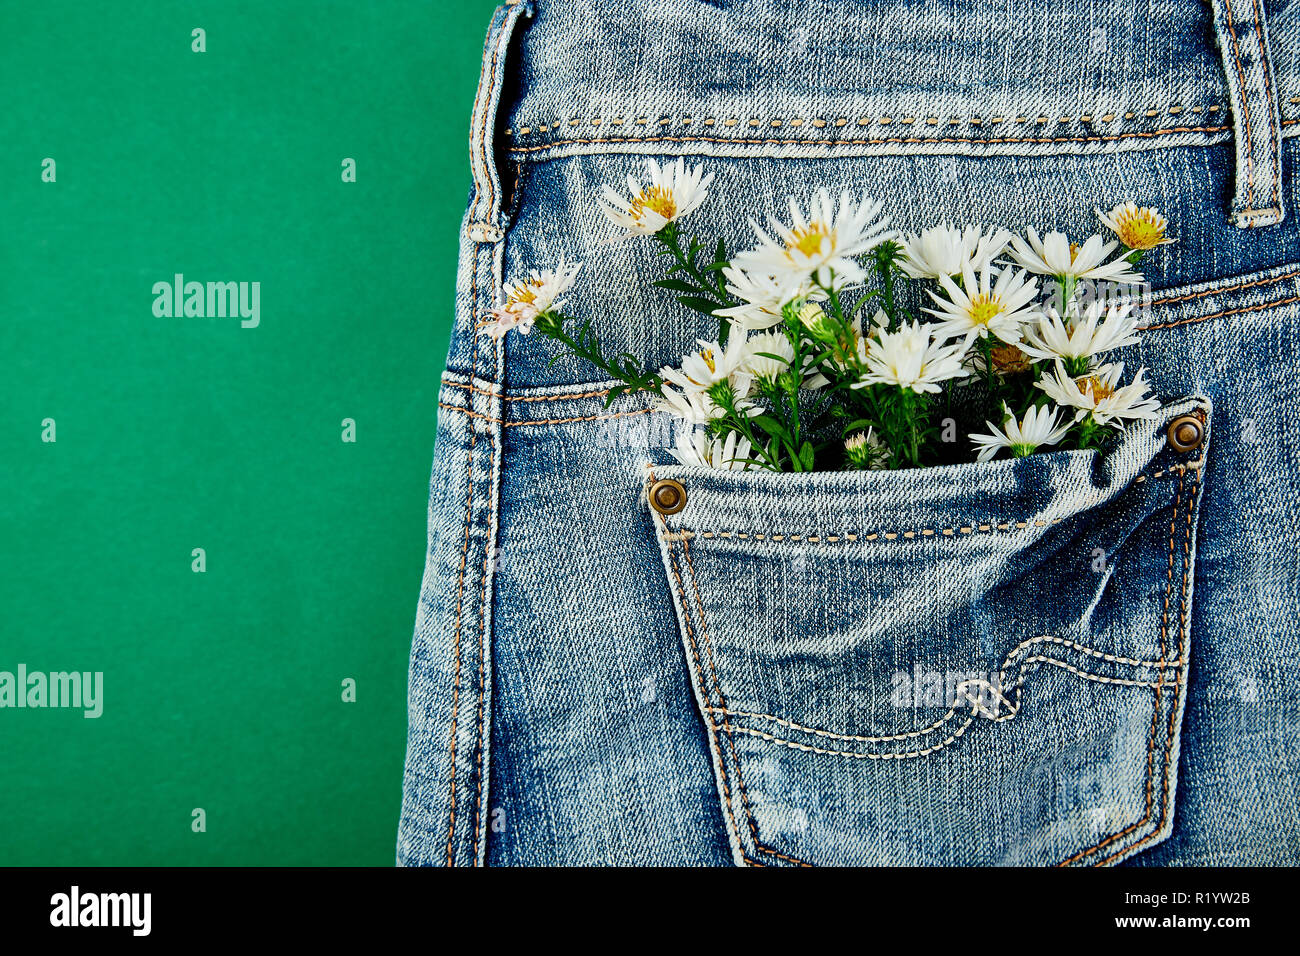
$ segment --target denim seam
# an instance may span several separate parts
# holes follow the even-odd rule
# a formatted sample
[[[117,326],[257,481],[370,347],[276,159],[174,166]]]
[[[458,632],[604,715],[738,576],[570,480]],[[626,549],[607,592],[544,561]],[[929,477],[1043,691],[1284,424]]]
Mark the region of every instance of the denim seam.
[[[666,523],[663,535],[668,541],[687,541],[694,538],[751,540],[813,544],[831,544],[841,542],[888,540],[913,540],[918,537],[932,537],[937,535],[953,537],[957,534],[992,533],[1025,529],[1029,527],[1049,527],[1068,519],[1061,517],[1048,520],[1042,519],[979,523],[974,523],[938,529],[924,528],[917,530],[830,534],[826,535],[814,534],[723,531],[699,531],[680,527],[674,531],[668,530]],[[1203,458],[1136,476],[1133,480],[1134,485],[1199,469],[1203,463]]]
[[[705,720],[710,733],[712,748],[715,752],[726,812],[731,822],[731,829],[735,832],[742,859],[748,864],[755,862],[750,859],[739,840],[740,829],[736,820],[726,768],[726,764],[718,739],[716,723],[711,716],[708,702],[710,698],[701,678],[695,682],[704,702]],[[667,549],[670,567],[675,580],[677,593],[682,611],[682,623],[695,665],[695,672],[702,676],[702,665],[691,625],[691,617],[676,559],[671,544]]]
[[[721,125],[728,129],[744,124],[750,128],[791,126],[797,128],[807,124],[819,129],[831,125],[838,128],[854,125],[864,127],[877,123],[881,125],[913,125],[919,121],[931,126],[959,126],[965,124],[980,127],[1012,122],[1018,125],[1033,123],[1044,125],[1052,122],[1069,123],[1076,121],[1074,116],[1055,117],[1044,114],[1035,116],[995,114],[986,120],[982,117],[951,117],[946,120],[934,115],[923,116],[907,115],[898,118],[888,115],[859,117],[855,120],[840,115],[831,121],[819,116],[807,121],[802,117],[749,118],[746,122],[735,116],[722,120]],[[1141,117],[1150,119],[1165,114],[1216,112],[1224,108],[1220,103],[1207,106],[1171,106],[1166,109],[1125,110],[1122,114],[1114,111],[1100,115],[1081,113],[1076,119],[1081,123],[1112,122],[1119,118],[1127,121]],[[557,131],[563,126],[571,128],[587,125],[594,127],[624,125],[624,116],[620,113],[607,121],[602,117],[593,117],[588,123],[576,117],[563,121],[527,124],[516,129],[507,127],[503,134],[520,136]],[[677,125],[690,126],[695,122],[695,117],[683,113],[679,118],[663,116],[653,124],[661,127]],[[639,116],[627,124],[648,128],[651,123],[649,116]],[[717,117],[705,117],[699,124],[706,127],[717,127]]]
[[[563,139],[528,147],[509,146],[510,153],[527,153],[574,145],[642,143],[660,142],[681,143],[699,142],[749,146],[754,145],[862,146],[902,144],[913,145],[936,144],[994,145],[1003,144],[1057,144],[1123,141],[1133,139],[1154,139],[1169,136],[1200,133],[1205,134],[1225,132],[1231,129],[1231,125],[1174,127],[1145,131],[1087,136],[1045,137],[999,137],[977,138],[953,137],[895,137],[824,140],[800,138],[746,138],[694,136],[599,137]]]
[[[490,26],[485,37],[483,53],[480,62],[480,73],[471,114],[474,118],[479,115],[480,109],[479,105],[485,90],[489,84],[484,83],[495,70],[495,53],[492,60],[492,72],[488,70],[489,63],[488,50],[494,39],[494,29]],[[475,174],[475,186],[474,197],[466,216],[467,221],[472,225],[475,221],[475,215],[483,195],[482,185]],[[490,189],[490,177],[487,185]]]
[[[1170,787],[1176,768],[1172,762],[1173,744],[1185,681],[1180,680],[1175,686],[1168,719],[1163,768],[1160,818],[1153,829],[1144,837],[1128,847],[1114,853],[1094,865],[1101,866],[1133,852],[1156,836],[1164,827],[1166,817],[1170,810]],[[1195,505],[1200,488],[1200,473],[1194,477],[1185,515],[1185,531],[1183,545],[1183,570],[1179,604],[1179,633],[1180,653],[1182,643],[1186,640],[1188,604],[1187,593],[1191,554],[1191,538]]]
[[[1153,713],[1148,738],[1146,790],[1146,807],[1143,817],[1136,822],[1062,862],[1060,866],[1070,865],[1125,837],[1130,833],[1145,826],[1150,819],[1154,809],[1154,769],[1156,736],[1161,710],[1162,687],[1158,685],[1154,689]],[[1163,601],[1162,622],[1159,634],[1161,659],[1167,657],[1169,606],[1173,588],[1173,566],[1178,512],[1181,504],[1184,478],[1181,476],[1174,490],[1174,505],[1171,519],[1167,584]],[[1154,829],[1139,841],[1112,854],[1093,865],[1102,865],[1136,848],[1160,831],[1163,825],[1165,796],[1162,796],[1161,817]],[[1172,744],[1173,724],[1171,719],[1165,752],[1162,756],[1162,762],[1167,763]],[[1177,707],[1171,707],[1171,715],[1177,711]],[[1168,778],[1165,772],[1166,789]],[[1187,570],[1184,565],[1184,577]]]
[[[1224,0],[1227,21],[1232,41],[1234,65],[1238,74],[1239,88],[1238,96],[1243,114],[1243,125],[1246,141],[1247,161],[1246,165],[1247,179],[1247,192],[1246,213],[1253,213],[1254,152],[1247,92],[1247,86],[1241,60],[1239,43],[1232,14],[1231,0]]]
[[[440,402],[437,406],[441,409],[459,412],[469,417],[481,419],[491,423],[509,427],[556,424],[618,418],[653,412],[655,409],[650,407],[606,414],[560,418],[532,420],[528,419],[514,420],[507,420],[477,412],[458,406]]]
[[[473,472],[474,453],[478,431],[471,426],[469,447],[467,453],[467,498],[464,537],[458,575],[456,620],[453,634],[454,654],[454,671],[450,737],[449,798],[449,818],[446,854],[446,866],[454,866],[454,838],[456,814],[456,760],[461,660],[460,635],[464,604],[464,582],[468,559],[468,547],[473,514],[473,499],[474,495]],[[478,281],[478,246],[473,244],[471,251],[470,309],[472,318],[477,309]],[[473,350],[472,366],[477,370],[478,343],[476,338]]]
[[[1300,268],[1284,274],[1238,283],[1233,285],[1219,286],[1197,292],[1161,299],[1156,297],[1150,304],[1154,306],[1162,306],[1196,299],[1214,295],[1243,290],[1265,285],[1273,284],[1300,276]]]
[[[1213,319],[1254,312],[1265,311],[1269,309],[1300,302],[1300,296],[1294,296],[1279,300],[1207,314],[1155,325],[1150,325],[1138,330],[1159,330],[1200,323]]]
[[[728,741],[736,771],[738,789],[742,799],[742,804],[755,846],[761,851],[801,866],[809,866],[803,861],[768,848],[761,842],[753,815],[734,738],[728,729]],[[713,651],[704,619],[704,611],[688,543],[683,541],[683,552],[688,573],[691,580],[699,615],[697,619],[699,623],[702,641],[707,652],[710,671],[719,702],[725,709],[726,701],[721,687]],[[724,729],[729,725],[724,723]]]

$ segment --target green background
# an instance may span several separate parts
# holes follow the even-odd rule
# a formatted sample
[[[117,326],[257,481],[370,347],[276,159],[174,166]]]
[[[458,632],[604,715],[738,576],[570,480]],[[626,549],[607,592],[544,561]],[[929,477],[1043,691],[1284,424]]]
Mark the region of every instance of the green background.
[[[0,496],[0,669],[104,671],[104,714],[95,721],[74,710],[0,710],[0,864],[392,864],[400,803],[407,660],[423,562],[426,506],[438,386],[451,321],[458,231],[469,187],[467,128],[492,1],[121,3],[4,1],[0,39],[0,328],[4,328]],[[261,282],[261,326],[247,330],[231,318],[155,318],[152,285],[179,272],[193,280]],[[191,571],[191,549],[206,549],[207,572]],[[56,419],[57,442],[41,442],[42,419]],[[56,159],[57,182],[41,182],[43,158]],[[357,182],[341,182],[343,158],[356,159]],[[193,28],[206,29],[206,53],[191,52]],[[342,442],[342,419],[356,419],[356,443]],[[206,810],[207,832],[191,832],[193,809]],[[342,702],[343,679],[356,679],[357,702]]]

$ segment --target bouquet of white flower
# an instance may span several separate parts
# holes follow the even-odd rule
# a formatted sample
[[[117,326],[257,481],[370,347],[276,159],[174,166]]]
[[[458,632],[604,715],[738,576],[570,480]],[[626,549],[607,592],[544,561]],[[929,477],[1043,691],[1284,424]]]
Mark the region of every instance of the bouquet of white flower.
[[[629,179],[629,197],[604,186],[601,209],[628,237],[645,236],[658,243],[670,264],[657,284],[689,308],[719,320],[716,340],[701,339],[678,366],[652,371],[634,354],[607,357],[592,323],[563,313],[561,297],[573,284],[582,264],[565,262],[512,284],[483,334],[537,331],[595,367],[620,384],[610,390],[609,401],[630,390],[657,395],[659,409],[690,424],[671,453],[682,463],[728,469],[763,468],[778,471],[907,468],[969,460],[955,440],[957,416],[985,423],[989,431],[968,433],[981,462],[1005,450],[1019,458],[1045,448],[1099,449],[1129,419],[1154,418],[1160,404],[1148,395],[1142,368],[1123,386],[1123,364],[1102,362],[1103,353],[1136,342],[1134,307],[1111,293],[1144,281],[1134,268],[1145,254],[1168,242],[1166,221],[1156,209],[1125,203],[1097,216],[1117,239],[1094,235],[1076,246],[1061,232],[1012,234],[1006,230],[940,225],[917,234],[897,234],[877,202],[816,190],[806,210],[791,197],[788,223],[769,215],[766,227],[751,219],[758,246],[728,257],[725,242],[683,237],[680,221],[703,204],[713,177],[678,161],[663,167],[648,160],[649,184]]]

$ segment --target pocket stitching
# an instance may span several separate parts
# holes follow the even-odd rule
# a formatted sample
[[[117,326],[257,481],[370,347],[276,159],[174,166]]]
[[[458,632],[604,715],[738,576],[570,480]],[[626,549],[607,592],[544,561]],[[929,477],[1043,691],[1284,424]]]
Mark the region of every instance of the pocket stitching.
[[[1077,516],[1072,514],[1057,518],[962,524],[940,529],[928,528],[901,530],[864,532],[844,532],[836,534],[807,534],[803,533],[699,530],[678,526],[676,531],[670,530],[665,520],[662,536],[668,541],[686,541],[697,537],[705,539],[728,539],[802,543],[809,544],[832,544],[844,541],[848,542],[904,539],[913,540],[919,537],[955,537],[957,533],[973,534],[977,531],[990,534],[1000,531],[1024,530],[1029,527],[1048,527]],[[1199,471],[1205,461],[1201,458],[1137,476],[1132,480],[1134,485],[1176,474],[1181,478],[1189,470]]]
[[[1162,692],[1161,685],[1154,688],[1153,714],[1148,740],[1146,791],[1146,808],[1142,818],[1124,829],[1061,862],[1058,866],[1070,865],[1092,854],[1147,824],[1153,812],[1154,756]],[[1168,804],[1169,766],[1179,697],[1184,683],[1180,672],[1174,684],[1175,698],[1171,706],[1164,752],[1162,756],[1163,772],[1160,817],[1150,832],[1129,846],[1120,849],[1092,865],[1102,866],[1136,849],[1154,837],[1163,828]],[[1178,511],[1182,501],[1184,475],[1180,475],[1175,491],[1174,511],[1171,520],[1168,570],[1160,639],[1161,658],[1166,658],[1168,641],[1169,606],[1173,585],[1173,565]],[[1199,471],[1196,476],[1187,509],[1184,552],[1190,558],[1190,543],[1192,506],[1199,487]],[[1184,561],[1183,582],[1180,598],[1180,634],[1185,623],[1188,562]],[[1179,654],[1185,664],[1186,655]]]
[[[703,710],[714,748],[718,754],[718,764],[727,814],[739,840],[740,828],[737,822],[728,782],[726,759],[718,740],[717,727],[708,704],[710,697],[703,683],[703,669],[690,621],[691,616],[676,558],[671,543],[667,549],[671,569],[677,584],[677,591],[683,614],[682,622],[695,664],[695,672],[699,675],[697,688],[704,702]],[[766,847],[760,841],[740,775],[739,762],[737,758],[737,780],[741,793],[747,821],[755,847],[760,851],[805,867],[810,864]],[[741,847],[741,855],[746,864],[762,866],[761,862],[751,859]],[[735,758],[734,742],[728,731]],[[701,635],[705,634],[701,620]]]
[[[727,731],[728,741],[736,771],[738,789],[742,798],[742,804],[755,846],[762,851],[800,866],[807,867],[811,864],[767,847],[760,841],[743,778],[743,774],[734,738],[731,734],[729,722],[724,722],[723,726]],[[702,639],[708,654],[710,670],[719,702],[725,709],[726,703],[720,684],[711,645],[704,620],[702,603],[689,550],[689,543],[683,539],[682,544],[687,569],[700,613],[698,618]],[[703,697],[706,702],[710,697],[706,692]],[[701,669],[700,677],[703,681],[703,673]],[[679,575],[677,583],[681,584]],[[720,762],[725,764],[725,758]]]
[[[1139,475],[1133,484],[1166,474],[1177,474],[1179,479],[1174,488],[1174,504],[1171,522],[1167,583],[1160,632],[1160,659],[1155,662],[1144,662],[1112,655],[1049,635],[1041,636],[1055,643],[1067,643],[1084,652],[1107,659],[1159,667],[1162,672],[1158,680],[1147,685],[1154,690],[1153,713],[1148,739],[1146,794],[1146,808],[1140,820],[1058,864],[1066,866],[1091,855],[1149,823],[1155,807],[1154,794],[1155,752],[1163,686],[1173,687],[1175,696],[1170,708],[1164,751],[1162,755],[1163,779],[1160,803],[1160,816],[1153,828],[1136,842],[1118,850],[1092,865],[1101,866],[1135,850],[1154,838],[1163,828],[1168,811],[1170,762],[1179,703],[1185,682],[1182,672],[1186,664],[1186,655],[1180,652],[1172,660],[1168,658],[1169,612],[1173,589],[1175,545],[1179,511],[1183,504],[1183,492],[1188,470],[1195,473],[1184,516],[1184,555],[1182,585],[1178,600],[1180,635],[1185,634],[1187,619],[1187,584],[1190,567],[1190,542],[1195,502],[1200,486],[1200,468],[1204,458],[1145,475]],[[970,717],[957,731],[936,746],[911,753],[874,755],[832,751],[805,746],[754,730],[737,726],[725,719],[722,724],[728,735],[739,783],[740,763],[732,734],[733,730],[787,745],[795,749],[860,758],[895,759],[912,756],[925,756],[951,744],[968,730],[975,718]],[[701,614],[699,619],[702,637],[707,641],[707,632],[702,616],[703,610],[689,549],[690,532],[668,533],[667,522],[662,522],[664,536],[684,610],[686,603],[683,586],[676,562],[672,557],[672,541],[681,541]],[[1027,660],[1021,662],[1021,673],[1017,680],[1017,711],[1026,668],[1032,663],[1053,663],[1084,677],[1120,683],[1072,668],[1053,658],[1045,658],[1041,661]],[[755,844],[760,850],[805,866],[811,865],[769,849],[760,843],[746,792],[742,791],[745,812]],[[716,739],[716,724],[711,713],[720,711],[705,704],[706,719]],[[917,735],[928,733],[949,721],[959,705],[955,704],[950,714]],[[714,668],[713,676],[723,713],[729,715]],[[1030,639],[1007,655],[1005,666],[1020,648],[1033,643],[1038,639]],[[1175,671],[1174,680],[1166,680],[1163,673],[1167,667]],[[719,748],[720,764],[725,779],[725,761]],[[1014,716],[1014,712],[996,720],[1007,720]],[[700,662],[692,640],[698,670]],[[707,703],[709,695],[705,692],[702,696]],[[712,653],[711,644],[706,643],[706,648]]]
[[[1165,746],[1160,818],[1150,832],[1130,846],[1117,851],[1094,865],[1099,866],[1104,865],[1127,853],[1131,853],[1155,837],[1163,828],[1170,805],[1169,790],[1173,769],[1171,765],[1176,721],[1186,680],[1180,680],[1174,686],[1175,697],[1170,706]],[[1187,592],[1190,558],[1192,523],[1195,501],[1200,489],[1200,475],[1197,471],[1188,500],[1185,521],[1183,574],[1179,599],[1179,648],[1187,640],[1188,628],[1187,615],[1188,611]],[[1171,553],[1174,547],[1171,535]],[[1181,493],[1182,482],[1180,478],[1179,488]],[[1159,691],[1157,687],[1156,692],[1158,700]]]

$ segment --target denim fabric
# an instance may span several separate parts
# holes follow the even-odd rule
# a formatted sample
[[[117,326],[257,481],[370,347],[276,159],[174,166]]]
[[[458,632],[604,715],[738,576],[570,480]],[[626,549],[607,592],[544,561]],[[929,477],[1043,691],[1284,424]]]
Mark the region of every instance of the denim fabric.
[[[1300,122],[1300,4],[1245,0],[984,4],[969,0],[748,0],[527,0],[501,7],[490,26],[470,139],[474,184],[463,225],[455,328],[442,387],[429,509],[429,549],[411,656],[408,754],[397,856],[402,864],[1267,864],[1300,862],[1300,627],[1300,565],[1294,530],[1300,462],[1300,233],[1297,222],[1295,123]],[[669,463],[673,424],[636,394],[605,404],[607,388],[536,335],[493,341],[476,333],[507,279],[566,256],[586,263],[567,309],[592,319],[610,352],[632,351],[656,366],[675,361],[710,324],[649,285],[663,269],[647,242],[612,244],[593,193],[640,170],[646,155],[682,155],[716,173],[709,200],[686,224],[742,248],[751,240],[744,221],[824,185],[869,191],[909,231],[945,221],[1098,231],[1092,209],[1132,199],[1167,213],[1178,241],[1145,261],[1144,330],[1117,358],[1147,368],[1164,411],[1103,453],[1065,452],[910,472],[792,475],[717,473]],[[647,506],[646,483],[672,477],[686,488],[686,507],[666,517]],[[1171,448],[1164,426],[1191,413],[1214,435],[1191,453]]]

